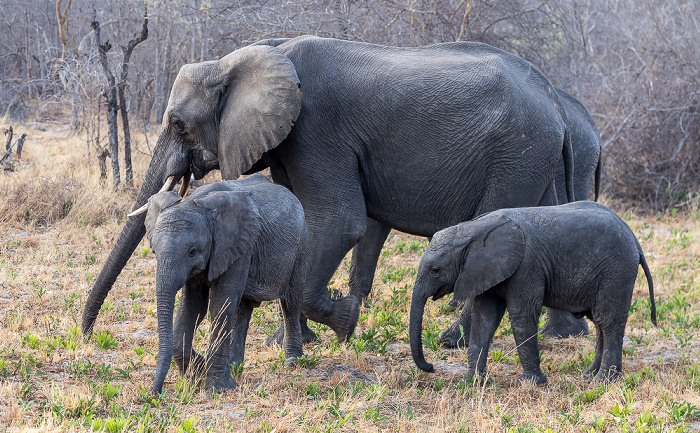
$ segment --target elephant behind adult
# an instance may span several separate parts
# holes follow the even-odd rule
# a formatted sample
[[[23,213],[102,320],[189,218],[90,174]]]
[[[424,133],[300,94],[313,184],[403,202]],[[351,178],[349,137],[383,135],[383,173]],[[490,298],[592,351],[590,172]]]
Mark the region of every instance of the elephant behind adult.
[[[566,113],[567,119],[567,126],[571,133],[572,148],[574,155],[574,196],[576,201],[587,200],[593,185],[594,201],[598,200],[600,189],[600,182],[602,166],[602,144],[599,131],[590,113],[578,99],[560,88],[555,87]],[[566,203],[565,180],[565,169],[563,160],[557,165],[556,178],[556,185],[559,204]]]
[[[342,340],[352,335],[359,312],[359,299],[351,295],[333,302],[325,296],[326,285],[343,257],[365,233],[367,217],[399,230],[423,236],[491,210],[556,202],[554,170],[563,153],[570,169],[573,164],[564,111],[554,88],[538,69],[519,57],[481,43],[448,43],[418,48],[399,48],[312,37],[299,37],[277,46],[250,46],[236,51],[218,60],[183,66],[175,80],[159,138],[135,206],[140,206],[165,183],[164,189],[172,189],[176,180],[191,173],[197,178],[218,167],[224,179],[234,179],[245,172],[268,166],[275,181],[288,187],[302,202],[310,235],[309,271],[302,310],[310,319],[329,325]],[[142,216],[129,219],[88,297],[83,314],[82,332],[90,332],[103,300],[144,233]],[[573,197],[571,170],[567,170],[567,193]]]

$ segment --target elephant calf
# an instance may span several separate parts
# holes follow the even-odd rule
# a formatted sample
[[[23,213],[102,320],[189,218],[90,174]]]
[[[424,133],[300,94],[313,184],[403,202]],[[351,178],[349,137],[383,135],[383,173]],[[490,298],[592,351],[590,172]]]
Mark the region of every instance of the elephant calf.
[[[300,314],[304,280],[306,275],[309,238],[303,210],[299,202],[286,188],[272,183],[260,174],[238,181],[219,182],[200,187],[192,194],[191,199],[179,204],[181,199],[176,192],[162,192],[150,198],[145,222],[148,238],[157,257],[157,287],[159,352],[153,390],[160,393],[173,356],[181,374],[192,368],[194,373],[204,375],[206,387],[221,391],[235,388],[236,384],[231,375],[231,363],[243,363],[246,336],[253,308],[266,301],[280,298],[285,327],[284,348],[289,366],[302,354]],[[206,359],[192,350],[192,341],[195,330],[207,313],[207,305],[213,323]],[[173,332],[173,312],[176,293],[184,286],[183,290]]]
[[[488,349],[504,313],[508,310],[523,372],[518,381],[533,381],[538,384],[546,383],[546,376],[541,372],[537,336],[538,319],[543,305],[572,313],[578,318],[586,316],[595,324],[597,335],[595,356],[592,364],[583,374],[596,374],[596,381],[616,379],[621,374],[623,338],[639,263],[646,275],[651,303],[651,320],[656,325],[656,310],[653,293],[653,282],[642,249],[630,228],[611,210],[596,202],[578,202],[558,206],[508,209],[487,213],[475,219],[437,232],[421,258],[410,312],[410,342],[413,359],[421,370],[433,371],[432,365],[426,362],[422,352],[421,329],[425,303],[431,295],[435,300],[454,290],[455,298],[473,302],[468,359],[468,376],[484,375]]]

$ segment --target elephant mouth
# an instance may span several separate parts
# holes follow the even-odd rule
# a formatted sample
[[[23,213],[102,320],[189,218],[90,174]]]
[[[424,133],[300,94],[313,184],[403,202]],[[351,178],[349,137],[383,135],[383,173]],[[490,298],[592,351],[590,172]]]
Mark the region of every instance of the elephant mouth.
[[[165,181],[163,186],[159,192],[172,191],[177,183],[182,179],[182,184],[178,192],[183,199],[189,186],[192,175],[197,180],[202,179],[205,175],[211,171],[219,168],[219,162],[214,153],[201,149],[196,149],[189,154],[189,162],[186,170],[184,174],[176,175],[170,175]],[[148,202],[141,207],[128,214],[128,217],[131,217],[142,214],[148,210]]]
[[[452,292],[453,290],[453,286],[448,284],[441,286],[435,293],[432,298],[434,301],[439,299]]]

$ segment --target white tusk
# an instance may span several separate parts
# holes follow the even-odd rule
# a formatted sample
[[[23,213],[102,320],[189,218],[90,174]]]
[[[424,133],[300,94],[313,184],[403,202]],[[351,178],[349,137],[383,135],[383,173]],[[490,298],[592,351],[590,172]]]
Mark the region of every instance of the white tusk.
[[[172,191],[177,181],[176,177],[175,176],[171,176],[166,179],[166,180],[163,186],[159,192]]]
[[[127,215],[127,217],[133,217],[141,214],[147,211],[149,206],[149,204],[147,203]]]
[[[190,183],[191,177],[191,173],[188,171],[183,177],[181,186],[178,192],[178,193],[184,200],[184,197],[188,189]]]

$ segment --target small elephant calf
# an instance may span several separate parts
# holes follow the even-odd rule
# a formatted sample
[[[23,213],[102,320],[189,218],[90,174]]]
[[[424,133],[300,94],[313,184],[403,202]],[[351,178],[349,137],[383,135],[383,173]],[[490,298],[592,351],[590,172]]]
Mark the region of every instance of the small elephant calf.
[[[231,375],[231,363],[243,363],[246,337],[253,308],[263,302],[280,298],[285,328],[283,345],[289,366],[302,354],[300,311],[306,271],[309,238],[303,210],[298,200],[286,188],[272,183],[262,175],[255,175],[242,180],[213,183],[198,188],[187,201],[178,204],[181,199],[176,192],[162,192],[150,198],[145,222],[148,238],[157,257],[157,287],[159,352],[153,390],[160,393],[173,355],[181,375],[191,368],[197,374],[204,374],[206,387],[221,391],[234,388],[236,384]],[[192,341],[195,330],[207,313],[207,306],[213,323],[206,359],[192,350]],[[183,291],[173,332],[173,312],[176,293],[184,286]]]
[[[506,308],[509,314],[523,372],[517,381],[546,382],[546,376],[541,372],[537,337],[539,316],[543,305],[572,313],[578,318],[586,316],[595,324],[597,331],[595,358],[584,374],[595,374],[596,381],[616,379],[621,374],[623,337],[639,264],[641,264],[647,279],[651,304],[651,320],[656,325],[656,310],[653,292],[653,282],[642,249],[630,228],[609,208],[594,202],[577,202],[558,206],[504,209],[485,214],[475,219],[437,232],[421,258],[410,312],[410,342],[413,359],[421,370],[433,371],[432,365],[426,362],[422,351],[421,324],[425,304],[430,296],[437,299],[452,291],[457,299],[473,301],[468,361],[469,365],[468,376],[484,375],[488,349]]]

